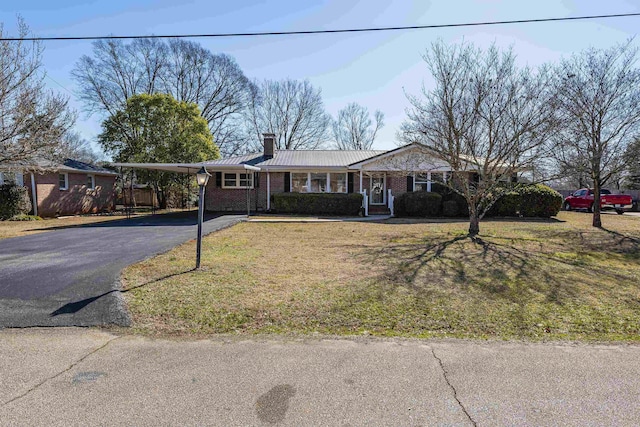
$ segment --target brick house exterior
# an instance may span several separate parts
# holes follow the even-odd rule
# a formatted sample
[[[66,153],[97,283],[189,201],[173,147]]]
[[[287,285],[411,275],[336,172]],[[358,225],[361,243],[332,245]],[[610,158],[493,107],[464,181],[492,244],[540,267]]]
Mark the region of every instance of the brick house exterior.
[[[392,150],[278,150],[275,145],[275,134],[264,134],[264,149],[262,153],[254,153],[230,158],[191,164],[152,164],[118,163],[113,166],[162,170],[193,174],[204,167],[211,175],[205,190],[205,210],[217,212],[267,212],[271,210],[270,196],[277,193],[295,192],[362,193],[367,205],[362,207],[372,213],[389,213],[391,199],[408,191],[425,190],[430,191],[432,181],[446,181],[451,169],[449,165],[437,159],[423,145],[411,144]]]
[[[113,210],[115,206],[115,188],[117,173],[89,164],[68,159],[62,164],[53,164],[48,162],[29,168],[23,168],[20,173],[12,175],[21,177],[17,181],[18,185],[24,185],[28,190],[33,206],[32,213],[42,217],[52,217],[64,215],[70,215],[94,213]]]

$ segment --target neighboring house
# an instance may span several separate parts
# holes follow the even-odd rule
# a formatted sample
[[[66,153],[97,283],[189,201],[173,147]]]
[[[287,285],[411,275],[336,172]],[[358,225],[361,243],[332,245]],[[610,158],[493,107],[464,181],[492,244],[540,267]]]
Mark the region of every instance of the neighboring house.
[[[0,184],[10,180],[19,185],[27,187],[33,204],[33,214],[45,217],[92,213],[113,210],[115,201],[115,185],[117,173],[97,166],[73,160],[67,159],[61,164],[45,161],[41,161],[32,166],[13,167],[17,172],[8,172],[0,173]]]
[[[369,213],[387,213],[391,195],[396,196],[408,191],[431,190],[431,182],[446,182],[451,170],[448,164],[425,154],[425,148],[416,144],[410,144],[390,151],[374,150],[276,150],[274,134],[264,134],[264,152],[194,164],[150,164],[118,163],[114,166],[172,171],[195,174],[202,165],[212,174],[205,191],[205,209],[209,211],[246,211],[248,207],[253,211],[269,211],[271,207],[271,194],[287,192],[316,193],[363,193],[367,195]]]

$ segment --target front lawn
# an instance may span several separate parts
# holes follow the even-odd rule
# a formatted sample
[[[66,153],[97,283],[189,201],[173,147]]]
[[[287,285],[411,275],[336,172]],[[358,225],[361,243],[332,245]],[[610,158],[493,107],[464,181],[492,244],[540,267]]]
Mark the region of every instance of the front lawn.
[[[608,215],[602,219],[607,229],[592,229],[590,214],[563,211],[555,221],[482,221],[480,238],[472,240],[465,236],[468,223],[461,221],[432,223],[408,220],[391,220],[383,223],[357,222],[307,223],[244,223],[204,238],[202,271],[193,271],[195,242],[188,243],[165,254],[127,268],[123,274],[123,282],[128,291],[124,293],[134,320],[134,330],[147,334],[171,334],[202,335],[217,333],[371,334],[383,336],[500,338],[640,341],[640,217]]]

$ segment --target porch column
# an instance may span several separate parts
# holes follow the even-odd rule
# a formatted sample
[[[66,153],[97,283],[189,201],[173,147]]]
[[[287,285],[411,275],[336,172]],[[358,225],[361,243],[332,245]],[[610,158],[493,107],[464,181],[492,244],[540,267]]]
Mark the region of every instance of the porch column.
[[[431,192],[431,183],[432,185],[431,178],[431,172],[428,172],[427,175],[427,191],[430,192]]]
[[[266,175],[267,181],[267,193],[266,208],[268,212],[270,209],[270,174],[268,170]]]
[[[363,176],[362,169],[360,169],[359,182],[359,189],[362,194],[363,191]]]
[[[37,197],[36,184],[34,174],[32,171],[30,174],[31,184],[32,196],[32,200],[34,215],[38,217],[38,210]]]

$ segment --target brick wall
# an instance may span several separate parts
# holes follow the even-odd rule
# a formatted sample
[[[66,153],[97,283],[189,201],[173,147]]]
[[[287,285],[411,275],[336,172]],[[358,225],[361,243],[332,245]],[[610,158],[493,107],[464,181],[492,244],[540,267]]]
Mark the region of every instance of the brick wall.
[[[212,176],[207,185],[205,193],[205,207],[207,211],[222,212],[247,212],[247,189],[235,189],[223,188],[217,186],[215,172],[212,172]],[[250,208],[252,212],[266,210],[267,188],[267,183],[266,172],[260,172],[258,180],[254,184],[254,188],[249,190],[250,204]],[[284,173],[271,173],[271,193],[278,192],[282,192],[284,188]]]
[[[59,190],[59,173],[48,173],[43,175],[35,174],[38,208],[38,215],[46,217],[92,213],[113,210],[115,201],[115,176],[107,176],[95,175],[95,189],[87,188],[88,175],[84,173],[68,173],[68,190]],[[25,174],[24,182],[31,195],[31,183],[30,174]]]

